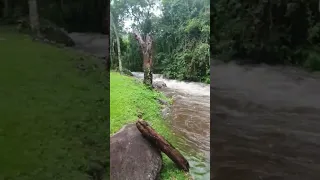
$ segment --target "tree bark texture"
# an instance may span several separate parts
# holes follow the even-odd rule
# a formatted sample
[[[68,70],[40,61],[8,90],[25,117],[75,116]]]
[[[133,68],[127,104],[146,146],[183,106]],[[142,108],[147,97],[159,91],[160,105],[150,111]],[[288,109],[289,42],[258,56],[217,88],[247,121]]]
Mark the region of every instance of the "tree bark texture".
[[[39,22],[39,18],[37,6],[37,0],[28,0],[29,8],[29,15],[30,25],[33,32],[39,37],[40,35]]]
[[[120,40],[117,30],[116,25],[115,25],[112,13],[110,11],[110,17],[111,25],[115,34],[116,38],[117,48],[118,59],[119,71],[121,73],[123,72],[122,67],[121,52],[120,44]]]
[[[143,61],[144,79],[144,84],[152,88],[152,57],[152,44],[153,42],[151,37],[150,34],[147,34],[145,39],[144,41],[139,32],[134,32],[135,38],[138,42],[140,46],[142,53],[143,57]]]
[[[147,140],[149,140],[150,143],[154,145],[160,150],[168,156],[178,167],[187,172],[189,171],[189,164],[188,162],[180,152],[176,149],[164,138],[155,131],[146,121],[142,120],[138,120],[136,123],[136,125],[138,129]]]

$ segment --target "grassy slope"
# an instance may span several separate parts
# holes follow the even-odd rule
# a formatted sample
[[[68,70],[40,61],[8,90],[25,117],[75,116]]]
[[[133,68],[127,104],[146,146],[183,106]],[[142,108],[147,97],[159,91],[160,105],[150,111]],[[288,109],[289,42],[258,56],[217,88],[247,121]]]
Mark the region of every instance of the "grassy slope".
[[[124,76],[114,72],[111,72],[110,77],[110,133],[113,134],[119,130],[120,130],[122,126],[128,123],[136,121],[138,113],[141,112],[143,115],[143,119],[149,122],[152,126],[158,132],[169,140],[172,135],[170,131],[161,117],[160,112],[160,106],[157,102],[156,98],[162,95],[148,89],[130,77]],[[164,167],[163,171],[161,175],[161,179],[166,180],[184,180],[188,179],[186,175],[182,172],[176,168],[172,161],[168,159],[166,155],[163,155],[164,159]]]
[[[76,53],[31,41],[27,36],[13,32],[8,28],[1,27],[0,32],[0,144],[0,179],[18,179],[29,180],[52,179],[87,180],[88,176],[85,171],[95,169],[99,171],[108,167],[101,167],[93,162],[99,161],[108,164],[107,159],[109,145],[107,116],[108,110],[107,92],[106,87],[102,82],[107,82],[107,75],[100,61],[87,57],[83,59]],[[85,71],[76,67],[81,63]]]

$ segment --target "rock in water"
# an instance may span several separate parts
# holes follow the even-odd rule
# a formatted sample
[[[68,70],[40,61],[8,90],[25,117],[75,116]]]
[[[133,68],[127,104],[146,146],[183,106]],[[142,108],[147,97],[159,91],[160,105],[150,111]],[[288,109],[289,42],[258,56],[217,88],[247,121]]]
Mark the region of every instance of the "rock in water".
[[[164,83],[166,82],[160,81],[156,81],[153,83],[153,87],[159,89],[166,87],[168,86]]]
[[[158,99],[158,101],[161,105],[165,105],[168,106],[169,104],[170,103],[163,99]]]
[[[166,107],[161,110],[161,114],[163,118],[163,119],[167,119],[170,114],[170,107],[166,106],[168,107]]]
[[[125,68],[123,68],[123,74],[124,74],[128,76],[133,76],[132,72],[129,70]]]
[[[145,139],[137,128],[135,124],[130,124],[125,126],[118,132],[110,138],[110,164],[111,180],[156,180],[159,176],[162,166],[162,159],[160,151],[155,148]]]

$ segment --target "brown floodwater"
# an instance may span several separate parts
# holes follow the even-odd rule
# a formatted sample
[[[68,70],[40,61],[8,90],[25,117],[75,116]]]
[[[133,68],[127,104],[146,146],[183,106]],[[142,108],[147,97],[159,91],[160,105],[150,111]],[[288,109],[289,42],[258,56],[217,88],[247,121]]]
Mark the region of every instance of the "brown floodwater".
[[[154,75],[154,81],[162,81],[167,84],[167,88],[161,90],[169,96],[172,96],[174,100],[171,110],[167,119],[168,123],[176,135],[176,142],[174,142],[174,146],[180,150],[187,159],[190,165],[191,174],[195,180],[208,180],[210,176],[210,89],[209,85],[194,83],[181,82],[179,81],[165,79],[160,76],[162,75]],[[99,34],[79,33],[69,33],[70,37],[76,42],[76,46],[74,48],[94,55],[100,57],[105,57],[106,53],[108,36]],[[142,78],[144,74],[140,73],[134,73],[137,78]]]
[[[319,74],[311,74],[295,68],[289,67],[270,67],[265,65],[253,66],[241,66],[234,64],[216,64],[212,63],[211,80],[211,165],[211,179],[218,180],[318,180],[320,179],[320,78]]]
[[[159,90],[168,96],[173,98],[173,103],[166,119],[169,123],[169,125],[176,137],[173,145],[178,148],[187,159],[190,166],[190,173],[195,180],[210,180],[210,87],[206,84],[165,79],[160,75],[154,74],[154,81],[161,81],[166,83],[167,87]],[[134,73],[135,77],[141,78],[143,77],[143,73]]]
[[[223,64],[211,63],[211,88],[195,83],[189,83],[163,79],[159,76],[154,78],[167,82],[168,88],[163,89],[166,94],[174,96],[174,103],[168,120],[178,139],[177,146],[187,157],[191,167],[191,172],[195,179],[209,180],[210,149],[211,145],[211,179],[224,180],[320,180],[320,75],[308,73],[291,67],[271,67],[262,65],[256,66],[241,66],[234,64]],[[73,33],[69,35],[75,40],[79,49],[100,56],[105,56],[107,36],[78,33]],[[209,141],[209,124],[211,128],[211,144]],[[209,101],[211,95],[211,107]]]

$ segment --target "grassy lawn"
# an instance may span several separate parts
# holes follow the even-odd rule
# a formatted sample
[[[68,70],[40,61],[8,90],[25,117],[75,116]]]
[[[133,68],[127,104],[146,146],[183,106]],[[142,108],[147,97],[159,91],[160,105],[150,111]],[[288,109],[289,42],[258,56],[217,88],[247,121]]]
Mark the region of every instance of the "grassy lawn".
[[[121,129],[122,126],[128,123],[134,122],[137,120],[138,112],[143,114],[143,119],[149,122],[154,129],[169,140],[172,139],[172,135],[169,130],[165,123],[160,114],[160,106],[157,102],[158,97],[163,96],[159,93],[157,93],[146,88],[143,84],[136,81],[131,77],[123,76],[115,72],[111,72],[110,77],[110,134],[114,134],[116,132]],[[161,175],[161,179],[166,180],[184,180],[188,179],[188,175],[186,175],[175,167],[174,163],[163,154],[164,163],[164,167]]]
[[[109,142],[108,121],[107,122],[109,104],[107,99],[108,93],[106,85],[108,76],[101,61],[96,59],[81,55],[69,50],[60,49],[33,41],[25,35],[19,34],[7,28],[1,27],[0,32],[0,146],[0,179],[43,180],[48,179],[88,180],[91,173],[103,174],[108,167]]]

